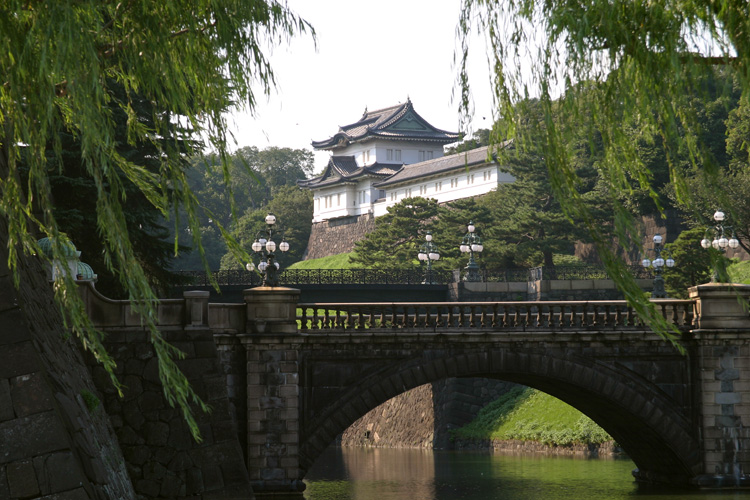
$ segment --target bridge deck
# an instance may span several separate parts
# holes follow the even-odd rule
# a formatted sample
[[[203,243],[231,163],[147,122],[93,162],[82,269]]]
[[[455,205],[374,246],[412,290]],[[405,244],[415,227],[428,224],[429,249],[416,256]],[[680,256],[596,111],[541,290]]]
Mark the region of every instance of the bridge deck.
[[[572,329],[605,329],[645,328],[646,324],[626,301],[557,301],[505,302],[361,303],[298,303],[298,322],[301,333],[345,330],[422,328],[431,330],[460,328],[465,329],[522,329],[549,330]],[[670,325],[681,332],[693,328],[696,317],[694,300],[661,299],[652,301],[656,311]]]

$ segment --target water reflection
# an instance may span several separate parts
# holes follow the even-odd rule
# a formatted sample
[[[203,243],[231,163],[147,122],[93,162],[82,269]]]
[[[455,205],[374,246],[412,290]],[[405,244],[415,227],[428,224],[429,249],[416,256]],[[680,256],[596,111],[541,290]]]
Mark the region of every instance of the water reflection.
[[[510,456],[495,454],[460,452],[435,452],[427,450],[354,448],[329,448],[309,472],[306,480],[308,487],[304,498],[311,500],[543,500],[599,499],[604,500],[676,500],[688,497],[692,500],[728,500],[736,498],[749,498],[747,493],[735,492],[693,492],[677,491],[642,492],[633,482],[631,474],[634,464],[628,460],[577,459],[566,457]]]

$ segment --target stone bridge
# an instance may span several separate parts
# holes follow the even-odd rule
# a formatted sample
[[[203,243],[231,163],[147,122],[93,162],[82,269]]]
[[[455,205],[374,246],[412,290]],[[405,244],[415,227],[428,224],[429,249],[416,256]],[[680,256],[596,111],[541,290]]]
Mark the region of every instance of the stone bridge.
[[[237,433],[255,494],[302,491],[304,474],[324,449],[349,425],[386,400],[420,385],[451,377],[493,377],[534,387],[565,401],[589,416],[614,437],[638,466],[634,474],[641,481],[687,486],[749,485],[750,433],[745,428],[750,419],[750,319],[745,304],[750,295],[750,286],[710,284],[692,288],[690,300],[656,300],[655,309],[674,328],[675,345],[666,341],[641,322],[624,301],[427,303],[299,303],[299,290],[280,288],[256,288],[245,291],[243,304],[208,304],[208,292],[186,292],[180,311],[184,328],[211,332],[225,377],[228,397],[239,425]]]

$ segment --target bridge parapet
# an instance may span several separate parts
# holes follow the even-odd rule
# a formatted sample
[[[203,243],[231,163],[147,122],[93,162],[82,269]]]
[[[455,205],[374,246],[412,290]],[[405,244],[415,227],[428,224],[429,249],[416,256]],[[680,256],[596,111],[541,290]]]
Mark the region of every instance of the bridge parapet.
[[[513,329],[517,330],[610,329],[644,328],[645,324],[625,300],[615,301],[543,301],[521,302],[365,303],[300,303],[297,308],[302,312],[298,317],[300,332],[307,333],[330,330],[399,329],[479,329],[494,330]],[[687,331],[693,328],[696,319],[695,300],[677,300],[667,299],[654,301],[656,308],[666,320],[680,330]]]

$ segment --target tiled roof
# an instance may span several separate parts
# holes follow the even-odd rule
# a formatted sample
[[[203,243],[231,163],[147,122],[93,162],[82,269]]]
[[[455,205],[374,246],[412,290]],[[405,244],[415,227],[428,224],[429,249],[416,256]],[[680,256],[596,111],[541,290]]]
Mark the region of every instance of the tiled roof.
[[[376,163],[362,167],[358,166],[353,156],[332,156],[326,168],[321,176],[310,179],[301,180],[297,181],[298,186],[309,189],[318,188],[353,181],[367,175],[375,177],[384,178],[393,175],[401,170],[402,165]]]
[[[370,112],[366,110],[358,121],[348,125],[340,126],[338,132],[330,138],[320,141],[312,141],[312,146],[317,149],[329,150],[342,148],[352,143],[374,138],[436,142],[441,144],[445,144],[458,141],[459,133],[448,132],[434,127],[424,120],[414,109],[411,100],[405,103]]]
[[[443,173],[472,166],[494,161],[493,158],[488,157],[488,146],[475,149],[418,163],[406,165],[396,174],[376,184],[377,187],[383,187],[412,181],[416,179]],[[505,144],[500,146],[504,148]]]

